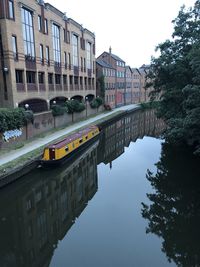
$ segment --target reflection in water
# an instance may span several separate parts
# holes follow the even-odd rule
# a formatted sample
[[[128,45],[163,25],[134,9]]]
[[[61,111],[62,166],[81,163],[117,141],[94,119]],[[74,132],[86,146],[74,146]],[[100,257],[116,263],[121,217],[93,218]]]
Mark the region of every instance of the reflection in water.
[[[199,166],[200,160],[199,158],[194,156],[189,148],[184,146],[180,147],[174,146],[164,143],[162,146],[162,152],[160,161],[156,164],[157,168],[156,175],[148,171],[147,178],[156,192],[147,195],[151,202],[150,206],[143,204],[142,215],[149,221],[147,231],[155,234],[163,238],[162,249],[166,254],[170,262],[172,259],[178,266],[187,267],[195,267],[200,266],[200,231],[199,227],[200,223],[200,170]]]
[[[118,120],[111,123],[103,130],[100,141],[100,145],[98,149],[98,163],[102,162],[106,164],[109,163],[112,167],[112,161],[119,157],[120,155],[124,153],[124,149],[129,146],[131,142],[135,142],[139,138],[143,138],[144,136],[148,136],[157,137],[161,134],[165,127],[165,125],[162,120],[156,118],[154,110],[146,110],[143,112],[139,110],[132,113],[130,113]]]
[[[103,129],[99,140],[92,145],[74,160],[72,164],[68,165],[48,171],[39,169],[27,175],[21,180],[1,190],[0,199],[0,267],[40,267],[49,266],[54,250],[57,245],[59,240],[62,240],[77,218],[85,208],[89,200],[93,197],[96,192],[98,187],[97,180],[97,164],[101,162],[112,165],[112,161],[121,155],[124,151],[124,147],[128,147],[130,142],[134,142],[145,135],[154,136],[158,136],[164,127],[163,123],[155,117],[153,110],[143,112],[139,111],[128,114],[118,120],[111,123]]]
[[[96,142],[81,156],[74,161],[70,166],[64,167],[49,171],[39,170],[33,176],[25,177],[26,180],[21,181],[1,191],[0,202],[0,267],[14,267],[48,266],[52,256],[54,248],[56,247],[58,240],[63,239],[67,232],[86,206],[88,201],[91,199],[97,190],[97,148],[98,142]]]

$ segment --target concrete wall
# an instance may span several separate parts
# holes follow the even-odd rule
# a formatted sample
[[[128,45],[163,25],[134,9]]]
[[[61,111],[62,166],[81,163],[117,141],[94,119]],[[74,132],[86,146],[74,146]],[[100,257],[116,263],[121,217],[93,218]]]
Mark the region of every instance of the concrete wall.
[[[23,134],[19,137],[15,139],[14,138],[9,140],[9,142],[5,142],[0,134],[0,149],[4,149],[12,147],[12,148],[20,146],[24,141],[40,135],[41,134],[45,133],[55,128],[57,128],[69,125],[74,122],[76,122],[89,116],[97,114],[99,112],[103,111],[103,106],[102,106],[98,109],[92,109],[88,103],[87,109],[87,113],[86,110],[85,110],[79,113],[67,114],[65,114],[61,116],[53,117],[51,111],[46,112],[42,113],[34,114],[34,124],[30,123],[26,126],[21,129]]]

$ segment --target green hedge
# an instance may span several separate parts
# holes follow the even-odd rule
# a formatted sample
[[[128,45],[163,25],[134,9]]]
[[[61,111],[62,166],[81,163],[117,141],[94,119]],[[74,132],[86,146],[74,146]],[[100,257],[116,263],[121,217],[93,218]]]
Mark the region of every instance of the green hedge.
[[[53,116],[59,116],[64,114],[65,113],[71,113],[69,114],[76,112],[80,112],[84,110],[85,110],[85,106],[84,103],[80,102],[77,100],[70,100],[60,105],[54,105],[51,107]]]
[[[26,111],[22,108],[17,108],[13,109],[7,108],[0,108],[0,133],[4,133],[6,131],[12,130],[19,129],[25,125],[29,122],[32,122],[33,124],[33,115],[32,111]]]
[[[100,97],[96,97],[98,98],[93,99],[90,103],[91,108],[96,108],[100,107],[103,103],[103,99]]]
[[[68,113],[79,112],[83,111],[84,109],[85,111],[85,104],[81,102],[78,102],[80,101],[73,99],[75,100],[70,100],[66,102],[66,105],[68,109]]]

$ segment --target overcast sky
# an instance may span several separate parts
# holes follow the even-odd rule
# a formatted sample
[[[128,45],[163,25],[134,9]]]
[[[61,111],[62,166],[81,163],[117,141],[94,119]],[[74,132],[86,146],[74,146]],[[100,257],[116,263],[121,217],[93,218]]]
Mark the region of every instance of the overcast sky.
[[[96,39],[96,58],[104,51],[109,51],[109,47],[112,46],[112,53],[117,55],[125,61],[128,66],[135,67],[139,67],[143,64],[150,64],[151,56],[155,54],[154,50],[156,45],[170,38],[173,30],[172,20],[177,17],[180,7],[184,4],[189,7],[194,5],[195,0],[124,0],[120,1],[114,0],[103,0],[99,1],[89,0],[47,0],[44,2],[48,2],[63,12],[66,12],[67,16],[75,20],[86,28],[95,33]]]

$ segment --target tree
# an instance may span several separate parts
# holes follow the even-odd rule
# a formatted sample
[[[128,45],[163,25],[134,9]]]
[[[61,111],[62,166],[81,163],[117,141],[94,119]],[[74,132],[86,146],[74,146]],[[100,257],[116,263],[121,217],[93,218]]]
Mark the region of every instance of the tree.
[[[196,152],[200,152],[200,0],[197,0],[193,8],[187,10],[183,5],[177,17],[173,22],[174,26],[174,31],[172,36],[172,40],[167,40],[163,43],[159,44],[156,49],[160,52],[160,57],[152,59],[150,70],[148,77],[151,81],[147,86],[153,86],[154,90],[152,97],[160,94],[160,102],[158,106],[158,115],[164,119],[168,123],[168,128],[165,134],[165,138],[172,143],[180,143],[185,142],[194,146]]]

